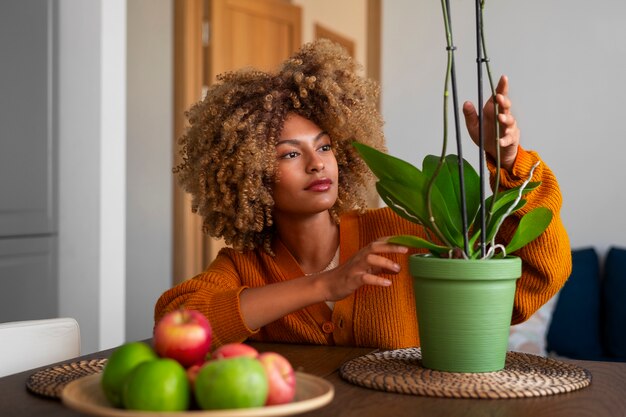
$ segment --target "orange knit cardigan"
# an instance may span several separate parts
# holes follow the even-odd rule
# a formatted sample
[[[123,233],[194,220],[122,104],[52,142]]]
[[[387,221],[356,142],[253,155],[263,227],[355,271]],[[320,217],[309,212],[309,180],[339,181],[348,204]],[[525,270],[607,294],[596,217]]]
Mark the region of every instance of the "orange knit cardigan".
[[[215,346],[230,342],[247,340],[332,345],[362,346],[393,349],[419,345],[418,327],[411,279],[408,272],[407,255],[396,254],[388,256],[404,266],[400,273],[390,277],[393,283],[390,287],[364,286],[348,297],[335,303],[333,311],[323,302],[303,308],[259,329],[249,329],[244,322],[240,310],[239,295],[243,289],[292,279],[304,275],[298,264],[280,240],[276,239],[274,243],[275,258],[259,249],[242,253],[229,248],[222,249],[206,271],[166,291],[158,300],[155,307],[155,322],[167,312],[182,307],[199,310],[208,317],[213,328]],[[522,277],[518,280],[512,320],[513,324],[524,321],[560,289],[571,272],[571,255],[568,237],[560,218],[561,196],[555,176],[542,162],[533,174],[533,181],[542,181],[542,185],[527,195],[527,204],[522,210],[522,214],[539,205],[548,207],[553,211],[554,217],[549,228],[537,239],[515,253],[524,260]],[[365,245],[381,237],[408,233],[424,236],[423,228],[402,219],[386,207],[361,213],[351,212],[340,218],[340,263],[344,262]],[[502,171],[501,187],[510,188],[519,185],[526,179],[531,167],[539,158],[537,154],[520,148],[512,174]],[[511,236],[519,219],[513,215],[502,226],[500,236],[505,241]],[[494,173],[494,167],[490,164],[489,169]]]

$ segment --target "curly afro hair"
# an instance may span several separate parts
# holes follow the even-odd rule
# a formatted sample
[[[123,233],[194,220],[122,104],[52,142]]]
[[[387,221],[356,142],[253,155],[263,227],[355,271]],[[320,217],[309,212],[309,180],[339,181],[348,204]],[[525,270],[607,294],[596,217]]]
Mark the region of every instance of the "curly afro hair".
[[[295,113],[312,121],[329,134],[339,169],[338,199],[330,212],[337,223],[340,214],[349,210],[366,208],[365,193],[372,180],[370,172],[353,147],[351,142],[358,141],[384,151],[383,121],[377,109],[378,86],[372,81],[357,75],[359,67],[342,47],[327,40],[319,40],[305,45],[282,65],[275,74],[246,69],[219,75],[216,83],[209,88],[205,98],[196,104],[186,114],[191,125],[180,139],[182,162],[173,169],[183,189],[192,195],[192,210],[203,217],[203,233],[218,238],[223,237],[227,244],[240,251],[261,248],[271,254],[271,242],[275,231],[272,217],[274,204],[272,188],[276,175],[277,160],[275,147],[288,113]]]

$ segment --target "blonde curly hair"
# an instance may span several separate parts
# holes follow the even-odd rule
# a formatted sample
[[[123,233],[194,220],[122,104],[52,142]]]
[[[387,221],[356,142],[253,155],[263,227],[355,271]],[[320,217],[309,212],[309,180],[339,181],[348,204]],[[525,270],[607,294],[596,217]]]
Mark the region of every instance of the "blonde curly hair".
[[[349,210],[366,208],[365,193],[372,180],[370,172],[353,147],[351,142],[358,141],[384,151],[383,121],[377,109],[378,85],[356,74],[359,67],[342,47],[327,40],[320,40],[305,45],[282,65],[276,74],[249,69],[218,75],[216,83],[209,88],[205,98],[196,104],[186,114],[191,125],[180,139],[182,162],[173,169],[183,189],[192,195],[192,211],[203,217],[203,232],[217,238],[223,237],[227,244],[238,250],[249,250],[261,247],[272,255],[271,242],[275,233],[272,216],[274,204],[272,188],[276,177],[277,160],[275,147],[288,113],[295,113],[312,121],[329,134],[339,170],[338,199],[330,212],[337,223],[340,214]]]

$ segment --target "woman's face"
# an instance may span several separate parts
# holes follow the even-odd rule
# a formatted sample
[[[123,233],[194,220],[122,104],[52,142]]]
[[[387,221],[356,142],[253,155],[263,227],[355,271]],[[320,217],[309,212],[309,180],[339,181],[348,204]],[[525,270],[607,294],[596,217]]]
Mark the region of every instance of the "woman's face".
[[[331,138],[313,122],[299,115],[290,113],[287,117],[276,147],[276,152],[278,163],[277,180],[273,187],[274,209],[276,214],[282,213],[290,215],[308,215],[318,213],[329,209],[335,204],[338,193],[338,168],[336,159],[331,146]]]

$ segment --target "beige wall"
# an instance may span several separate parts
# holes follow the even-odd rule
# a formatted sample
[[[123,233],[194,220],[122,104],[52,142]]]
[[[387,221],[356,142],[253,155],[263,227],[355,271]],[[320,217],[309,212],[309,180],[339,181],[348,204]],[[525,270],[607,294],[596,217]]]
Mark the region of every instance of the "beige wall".
[[[292,3],[302,7],[303,24],[302,27],[302,38],[303,42],[309,42],[314,40],[314,27],[316,23],[336,32],[338,34],[355,42],[355,58],[361,65],[365,66],[367,55],[366,45],[367,5],[367,0],[293,0]]]

